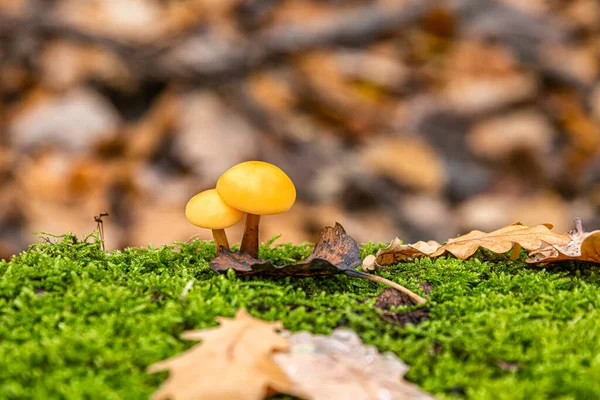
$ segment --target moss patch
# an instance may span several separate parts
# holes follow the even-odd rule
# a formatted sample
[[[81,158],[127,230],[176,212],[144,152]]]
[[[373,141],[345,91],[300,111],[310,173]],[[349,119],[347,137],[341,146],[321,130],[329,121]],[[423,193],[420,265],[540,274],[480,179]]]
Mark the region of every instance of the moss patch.
[[[423,295],[419,282],[432,285],[428,319],[416,326],[399,327],[380,318],[383,311],[373,306],[383,287],[371,282],[340,276],[296,279],[238,278],[232,274],[217,276],[209,269],[208,260],[216,254],[213,244],[200,242],[156,249],[133,248],[110,253],[103,252],[97,243],[86,243],[68,235],[56,244],[39,244],[9,261],[0,261],[0,398],[59,398],[146,399],[168,374],[147,375],[146,366],[180,352],[194,344],[178,339],[182,330],[214,327],[216,316],[231,316],[242,306],[255,316],[269,320],[282,320],[287,329],[326,333],[339,326],[347,326],[382,351],[393,351],[412,366],[407,378],[442,398],[464,397],[480,399],[529,399],[533,398],[600,399],[600,269],[584,264],[545,269],[517,262],[441,259],[399,264],[379,273]],[[260,256],[280,264],[305,258],[311,251],[307,246],[261,246]],[[372,245],[364,245],[363,256],[377,249]],[[186,296],[182,297],[183,288],[193,279],[193,284]],[[417,307],[399,307],[392,311],[411,310]]]

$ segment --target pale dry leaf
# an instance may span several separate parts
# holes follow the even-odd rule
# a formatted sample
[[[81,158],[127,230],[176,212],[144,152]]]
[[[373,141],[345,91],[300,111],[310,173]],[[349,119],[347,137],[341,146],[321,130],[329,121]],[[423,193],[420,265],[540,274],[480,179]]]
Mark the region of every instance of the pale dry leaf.
[[[24,105],[16,112],[9,126],[9,132],[16,147],[22,149],[28,149],[51,143],[70,150],[86,151],[100,141],[109,139],[115,136],[121,123],[121,119],[116,109],[103,97],[93,90],[86,88],[76,88],[60,96],[55,96],[49,93],[33,93],[24,101]]]
[[[450,239],[444,246],[433,241],[427,242],[419,242],[409,245],[402,245],[399,239],[395,238],[388,247],[378,251],[375,259],[376,265],[388,265],[407,258],[411,259],[417,257],[438,257],[448,252],[460,259],[465,259],[471,256],[481,247],[497,253],[506,253],[512,249],[515,244],[527,250],[534,250],[539,249],[545,244],[551,244],[555,246],[565,246],[572,240],[566,235],[562,235],[551,231],[552,226],[548,224],[531,227],[516,223],[489,233],[475,230],[465,235]],[[374,266],[370,264],[371,259],[363,263],[363,269],[368,270]]]
[[[428,242],[420,241],[413,244],[403,244],[399,238],[394,238],[389,246],[378,251],[377,256],[367,256],[363,261],[362,269],[366,271],[370,271],[381,265],[389,265],[404,259],[410,260],[425,256],[429,256],[438,250],[442,245],[434,240],[426,241]]]
[[[330,336],[320,335],[313,335],[307,332],[289,334],[290,352],[275,354],[274,359],[286,372],[294,384],[290,393],[308,400],[351,399],[356,400],[421,400],[434,399],[431,395],[425,393],[413,384],[402,379],[408,370],[408,366],[391,353],[381,354],[372,346],[365,346],[355,332],[347,329],[337,329]]]
[[[529,253],[530,258],[526,261],[529,263],[542,263],[544,264],[559,261],[567,260],[586,261],[600,263],[600,230],[596,230],[591,232],[586,232],[583,228],[582,222],[579,218],[575,220],[575,228],[567,233],[568,237],[572,240],[566,245],[552,245],[548,244],[543,247]]]
[[[237,111],[230,107],[217,96],[207,91],[196,91],[180,99],[181,109],[181,116],[174,128],[174,147],[176,153],[183,163],[191,167],[194,173],[209,180],[216,181],[222,173],[235,164],[253,158],[257,152],[259,145],[256,140],[258,134],[254,129]]]
[[[371,140],[361,152],[360,161],[368,168],[374,172],[385,176],[408,188],[429,192],[437,192],[443,189],[448,179],[443,161],[437,151],[425,141],[414,137],[405,137],[403,138],[379,138]]]
[[[467,138],[467,142],[474,155],[496,161],[506,159],[518,151],[526,150],[532,154],[548,155],[551,150],[554,131],[551,125],[541,113],[533,110],[522,110],[484,120],[476,124]]]
[[[537,91],[538,83],[534,74],[520,69],[514,55],[503,46],[476,41],[466,41],[457,45],[455,50],[447,60],[447,64],[442,77],[444,81],[443,96],[450,106],[460,113],[474,114],[488,111],[533,97]]]
[[[158,400],[162,399],[181,400],[213,399],[226,400],[256,400],[263,399],[271,389],[276,392],[288,391],[291,387],[291,382],[283,371],[273,360],[274,352],[288,350],[288,341],[274,331],[281,328],[281,324],[261,320],[254,318],[241,308],[234,318],[216,318],[221,326],[215,328],[184,332],[182,338],[190,340],[202,340],[202,343],[181,354],[154,364],[148,368],[149,374],[165,370],[171,371],[169,377],[159,390],[151,398]]]

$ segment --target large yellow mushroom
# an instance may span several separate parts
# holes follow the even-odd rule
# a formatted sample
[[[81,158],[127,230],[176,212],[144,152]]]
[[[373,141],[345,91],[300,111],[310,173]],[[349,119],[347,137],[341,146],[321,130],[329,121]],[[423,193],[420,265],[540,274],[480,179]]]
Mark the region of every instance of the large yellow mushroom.
[[[244,213],[241,211],[232,207],[224,201],[215,189],[211,189],[202,192],[196,195],[187,203],[185,211],[186,218],[193,224],[202,228],[211,229],[218,253],[224,248],[229,250],[229,245],[226,234],[224,229],[232,226],[240,222],[243,217]]]
[[[224,201],[232,207],[247,213],[244,233],[241,245],[241,250],[256,258],[258,253],[260,215],[269,215],[282,213],[290,209],[296,198],[296,189],[290,178],[278,167],[269,163],[260,161],[247,161],[234,166],[223,174],[219,179],[216,186],[217,191]]]

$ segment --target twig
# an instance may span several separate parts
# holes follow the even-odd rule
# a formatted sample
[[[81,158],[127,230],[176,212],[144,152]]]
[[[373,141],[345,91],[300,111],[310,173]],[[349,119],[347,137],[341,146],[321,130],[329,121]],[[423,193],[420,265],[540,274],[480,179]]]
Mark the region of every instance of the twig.
[[[395,289],[405,294],[411,298],[416,304],[422,304],[426,303],[426,299],[418,295],[407,288],[403,286],[385,278],[375,275],[355,270],[345,270],[344,273],[345,275],[353,277],[357,277],[369,280],[380,283]]]
[[[194,283],[194,279],[191,279],[191,280],[187,282],[183,290],[182,289],[181,299],[184,300],[185,300]]]

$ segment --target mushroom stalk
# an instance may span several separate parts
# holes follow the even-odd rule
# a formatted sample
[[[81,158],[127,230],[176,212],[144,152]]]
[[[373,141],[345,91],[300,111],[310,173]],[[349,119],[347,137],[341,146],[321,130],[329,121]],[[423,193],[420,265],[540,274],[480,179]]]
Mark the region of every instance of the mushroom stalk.
[[[227,237],[224,229],[213,229],[212,232],[217,252],[217,254],[221,252],[223,248],[224,249],[229,249],[229,245]]]
[[[248,213],[246,217],[245,227],[240,249],[254,258],[258,258],[259,230],[260,215]]]

